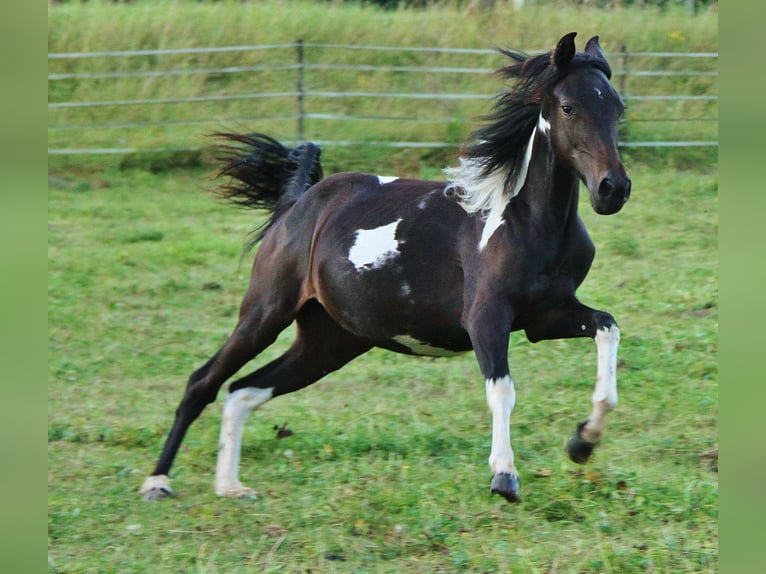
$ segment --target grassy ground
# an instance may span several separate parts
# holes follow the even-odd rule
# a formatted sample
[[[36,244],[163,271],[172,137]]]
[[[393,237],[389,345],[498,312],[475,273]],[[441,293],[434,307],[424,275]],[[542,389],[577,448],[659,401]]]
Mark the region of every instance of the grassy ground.
[[[471,355],[453,359],[415,359],[375,350],[305,391],[269,403],[252,418],[246,432],[241,473],[244,482],[260,491],[257,500],[222,500],[212,492],[221,403],[213,404],[192,428],[172,471],[177,497],[156,504],[142,501],[137,489],[154,464],[188,373],[217,348],[231,329],[248,276],[250,257],[240,258],[244,238],[258,215],[217,203],[206,194],[210,172],[150,173],[138,170],[52,173],[49,182],[49,270],[48,539],[50,572],[708,572],[717,571],[718,462],[707,455],[717,444],[717,176],[713,168],[682,171],[629,164],[635,192],[623,212],[612,217],[597,217],[583,201],[582,212],[598,248],[597,260],[580,294],[584,301],[613,312],[623,329],[618,378],[620,401],[593,462],[584,468],[570,463],[561,447],[576,425],[588,412],[595,374],[595,347],[589,340],[530,343],[515,335],[509,351],[518,404],[512,418],[512,436],[522,480],[523,502],[515,507],[489,494],[490,419],[479,372]],[[272,358],[290,342],[289,331],[255,363]],[[278,440],[274,427],[286,423],[293,435]]]

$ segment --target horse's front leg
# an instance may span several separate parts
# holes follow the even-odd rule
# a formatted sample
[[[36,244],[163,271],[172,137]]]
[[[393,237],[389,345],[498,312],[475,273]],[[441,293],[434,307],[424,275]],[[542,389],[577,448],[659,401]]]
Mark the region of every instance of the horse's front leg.
[[[499,494],[511,502],[520,502],[520,482],[518,472],[514,464],[514,456],[510,438],[510,417],[515,405],[515,388],[509,372],[507,357],[510,328],[511,323],[509,313],[503,309],[491,309],[486,307],[479,312],[468,317],[467,326],[472,342],[485,382],[486,399],[492,416],[492,438],[489,465],[493,473],[490,492]]]
[[[587,419],[578,425],[574,435],[567,443],[567,451],[570,458],[576,463],[583,464],[589,459],[595,447],[601,440],[606,416],[617,405],[617,384],[616,380],[617,354],[620,338],[620,331],[613,317],[608,313],[591,309],[575,300],[567,305],[549,309],[531,319],[525,330],[530,341],[535,342],[540,340],[581,337],[592,337],[595,341],[597,349],[597,373],[595,389],[592,396],[592,410]]]
[[[617,385],[616,378],[617,354],[620,338],[620,333],[616,323],[598,329],[594,337],[597,348],[597,376],[595,388],[592,398],[592,409],[589,417],[578,425],[575,433],[567,444],[567,452],[573,461],[580,464],[587,462],[594,448],[600,441],[603,433],[605,416],[617,405]]]

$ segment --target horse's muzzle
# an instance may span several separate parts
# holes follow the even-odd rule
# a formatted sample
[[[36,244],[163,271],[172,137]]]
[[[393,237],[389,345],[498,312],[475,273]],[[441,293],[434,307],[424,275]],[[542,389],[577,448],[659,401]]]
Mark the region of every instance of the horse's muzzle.
[[[631,187],[631,180],[625,176],[620,177],[605,177],[599,185],[597,193],[591,195],[593,209],[598,213],[603,215],[607,215],[615,213],[619,211],[627,201],[630,195]]]

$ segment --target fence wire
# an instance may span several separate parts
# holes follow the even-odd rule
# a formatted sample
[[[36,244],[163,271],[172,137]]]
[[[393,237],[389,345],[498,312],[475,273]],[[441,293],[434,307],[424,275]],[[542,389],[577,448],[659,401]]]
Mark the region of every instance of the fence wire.
[[[313,123],[315,135],[328,133],[331,139],[310,138],[325,146],[380,146],[394,148],[457,148],[455,129],[477,118],[455,107],[492,99],[497,93],[462,92],[442,77],[489,76],[493,69],[485,61],[498,52],[486,49],[375,46],[307,43],[299,42],[283,44],[172,49],[55,53],[49,54],[49,155],[92,155],[203,149],[203,145],[189,145],[189,130],[207,125],[275,123],[283,130],[286,123],[294,126],[293,140],[305,141],[307,121]],[[621,146],[669,148],[692,147],[717,147],[717,53],[630,52],[625,49],[608,55],[614,69],[613,80],[629,106]],[[420,53],[433,58],[454,57],[467,65],[442,65],[375,63],[357,63],[360,52],[373,57],[382,52],[399,54],[398,59],[413,59]],[[665,126],[656,142],[640,136],[632,138],[633,127],[649,124],[667,126],[682,124],[702,127],[690,137],[674,140],[662,136],[677,132]],[[86,89],[82,86],[104,84],[107,93],[110,81],[137,82],[136,96],[117,99],[101,99],[98,88]],[[200,66],[196,59],[204,57],[221,57],[226,54],[281,60],[273,63]],[[180,92],[172,97],[145,95],[139,82],[162,81],[175,78]],[[236,75],[251,74],[270,90],[224,93]],[[206,104],[228,105],[243,102],[255,105],[258,101],[267,102],[251,114],[239,107],[231,116],[216,109],[208,120]],[[402,80],[388,91],[356,89],[381,73]],[[373,127],[394,122],[406,134],[401,140],[380,138]],[[121,108],[156,107],[161,110],[139,119],[120,119]],[[332,128],[338,122],[358,122],[364,126],[352,140]],[[669,82],[668,93],[641,93],[642,87],[653,80]],[[324,71],[348,75],[342,86],[325,86]],[[389,108],[406,101],[423,102],[412,112],[399,115]],[[439,132],[422,133],[419,127],[431,124],[451,132],[447,140],[438,139]],[[168,118],[156,116],[174,108],[184,108]],[[633,106],[648,106],[648,112],[634,113]],[[137,70],[135,64],[137,57],[145,57]],[[118,142],[107,134],[120,133]],[[125,146],[132,139],[141,144]],[[331,62],[322,60],[332,52]],[[699,137],[699,131],[714,137]],[[401,85],[415,89],[394,89]],[[332,138],[335,131],[342,137]]]

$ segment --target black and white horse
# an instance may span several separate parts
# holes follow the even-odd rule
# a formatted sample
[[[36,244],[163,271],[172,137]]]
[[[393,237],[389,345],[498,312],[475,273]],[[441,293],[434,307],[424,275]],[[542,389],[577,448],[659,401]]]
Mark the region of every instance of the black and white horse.
[[[319,148],[309,143],[290,150],[267,136],[228,134],[227,155],[221,173],[232,178],[222,193],[234,202],[272,209],[273,215],[256,240],[261,241],[235,330],[219,351],[191,375],[157,466],[141,487],[146,499],[161,498],[171,493],[168,474],[187,429],[233,374],[275,341],[279,333],[295,320],[298,333],[292,346],[278,359],[231,383],[224,405],[215,486],[217,494],[236,497],[252,495],[254,491],[240,483],[238,474],[243,426],[252,411],[271,399],[304,388],[374,347],[415,355],[446,355],[474,350],[483,377],[486,397],[493,419],[489,464],[492,470],[491,491],[518,502],[520,485],[509,433],[510,416],[516,401],[507,358],[510,331],[523,330],[530,341],[577,337],[594,337],[597,349],[597,378],[590,416],[578,426],[566,449],[575,462],[584,463],[602,437],[605,416],[616,405],[616,362],[620,330],[611,314],[582,305],[574,294],[589,270],[595,250],[577,210],[580,181],[588,188],[593,209],[600,214],[618,213],[629,197],[631,184],[617,151],[617,129],[624,105],[609,80],[611,72],[596,36],[577,54],[573,32],[562,37],[552,52],[532,57],[504,50],[512,62],[499,73],[515,81],[513,88],[498,97],[493,111],[455,168],[447,170],[448,182],[390,178],[361,173],[340,173],[323,179]]]

